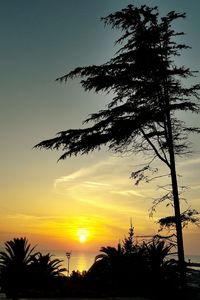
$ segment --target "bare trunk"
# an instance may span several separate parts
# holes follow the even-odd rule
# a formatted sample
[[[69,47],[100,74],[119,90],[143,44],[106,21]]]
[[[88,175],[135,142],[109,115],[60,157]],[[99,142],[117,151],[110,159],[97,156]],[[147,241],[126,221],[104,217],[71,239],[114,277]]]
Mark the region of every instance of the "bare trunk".
[[[181,220],[180,207],[178,190],[176,174],[175,163],[173,162],[171,162],[171,175],[172,187],[174,204],[174,208],[176,225],[177,242],[178,254],[179,265],[180,273],[181,284],[184,289],[186,286],[186,275],[185,262],[184,251],[183,240],[182,227]]]
[[[182,230],[181,218],[180,207],[180,203],[179,196],[177,179],[176,170],[175,160],[174,147],[171,122],[170,113],[169,113],[167,117],[168,129],[168,135],[169,151],[171,179],[172,187],[173,199],[175,216],[176,228],[177,241],[178,259],[179,263],[180,279],[182,289],[185,290],[186,288],[186,269],[184,253],[183,235]]]

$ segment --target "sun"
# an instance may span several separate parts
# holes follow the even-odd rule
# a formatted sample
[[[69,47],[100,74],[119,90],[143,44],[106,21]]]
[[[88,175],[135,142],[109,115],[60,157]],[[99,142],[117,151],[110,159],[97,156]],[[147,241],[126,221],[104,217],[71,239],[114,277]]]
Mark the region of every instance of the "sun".
[[[89,236],[89,231],[85,228],[81,228],[77,230],[77,235],[79,239],[80,243],[85,243],[87,240]]]

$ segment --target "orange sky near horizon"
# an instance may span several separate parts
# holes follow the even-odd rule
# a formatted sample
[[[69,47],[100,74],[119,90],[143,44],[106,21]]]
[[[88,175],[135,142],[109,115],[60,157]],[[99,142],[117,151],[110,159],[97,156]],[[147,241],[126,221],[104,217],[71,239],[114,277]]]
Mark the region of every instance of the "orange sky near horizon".
[[[134,186],[133,182],[127,177],[130,173],[132,157],[122,157],[112,156],[105,153],[104,158],[88,165],[90,160],[90,156],[84,158],[86,166],[68,175],[56,178],[45,195],[41,194],[42,199],[36,199],[39,188],[37,185],[37,193],[28,191],[30,207],[28,204],[26,192],[20,196],[20,201],[17,199],[18,208],[14,206],[10,208],[4,204],[7,213],[1,216],[1,243],[6,240],[19,236],[26,236],[33,245],[37,244],[39,249],[66,250],[97,252],[103,246],[109,245],[114,246],[128,234],[131,218],[135,229],[135,235],[155,235],[160,227],[156,223],[158,219],[173,212],[172,208],[164,205],[159,206],[153,218],[149,218],[149,210],[152,204],[152,200],[162,194],[162,189],[158,189],[157,184],[162,185],[162,181],[147,184],[143,183],[139,186]],[[198,206],[199,199],[198,198],[199,187],[198,182],[198,170],[194,171],[193,166],[199,163],[199,158],[178,163],[178,167],[182,172],[187,170],[188,177],[189,179],[190,169],[193,183],[193,187],[184,194],[192,196],[193,207]],[[195,255],[199,253],[200,246],[200,242],[198,238],[199,230],[196,226],[191,226],[184,230],[186,253]],[[89,234],[85,242],[81,244],[77,230],[81,229],[86,229]],[[183,201],[182,205],[184,210],[189,205]],[[163,184],[167,181],[163,178]],[[181,183],[185,184],[183,178]],[[16,193],[13,189],[12,193]],[[196,176],[196,183],[194,179]]]

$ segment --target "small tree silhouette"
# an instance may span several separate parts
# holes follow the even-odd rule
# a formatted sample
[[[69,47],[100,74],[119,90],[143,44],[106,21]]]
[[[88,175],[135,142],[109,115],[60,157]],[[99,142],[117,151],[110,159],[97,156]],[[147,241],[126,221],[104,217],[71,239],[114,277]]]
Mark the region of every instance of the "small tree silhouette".
[[[30,273],[31,281],[30,283],[34,290],[41,293],[41,292],[44,294],[48,294],[51,290],[55,289],[56,279],[57,279],[61,276],[65,276],[63,274],[66,270],[67,269],[62,267],[62,260],[55,258],[49,253],[47,254],[41,254],[39,251],[37,254],[32,257],[32,261],[30,267]]]
[[[29,267],[32,261],[34,246],[32,249],[26,238],[14,238],[13,240],[5,242],[5,251],[0,251],[0,265],[1,275],[2,287],[8,296],[16,296],[20,293],[26,289],[28,282],[27,283],[29,272]]]
[[[130,254],[134,252],[136,248],[136,246],[134,242],[134,228],[132,224],[132,220],[129,228],[128,237],[125,237],[123,241],[123,248],[125,252],[125,253]]]

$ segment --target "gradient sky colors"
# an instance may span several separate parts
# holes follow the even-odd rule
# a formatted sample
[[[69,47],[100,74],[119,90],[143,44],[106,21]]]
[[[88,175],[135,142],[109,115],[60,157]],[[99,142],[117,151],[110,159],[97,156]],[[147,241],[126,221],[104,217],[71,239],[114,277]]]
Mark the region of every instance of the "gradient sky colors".
[[[135,187],[129,176],[134,167],[144,161],[142,157],[120,157],[106,151],[95,152],[87,156],[73,158],[57,163],[59,153],[33,150],[34,145],[44,139],[52,137],[60,130],[79,127],[88,114],[103,108],[109,100],[108,96],[85,93],[77,81],[70,82],[66,85],[55,82],[55,78],[64,74],[78,66],[103,63],[115,54],[114,42],[120,33],[102,25],[100,18],[122,8],[131,3],[136,5],[147,4],[151,6],[158,5],[162,15],[171,10],[186,12],[187,16],[185,20],[174,23],[175,29],[187,33],[181,40],[192,46],[191,50],[184,52],[182,57],[176,59],[178,63],[182,63],[194,70],[200,70],[200,41],[199,36],[200,20],[199,16],[200,2],[195,0],[154,0],[150,1],[102,0],[0,0],[0,67],[1,78],[0,82],[1,104],[0,114],[1,150],[1,170],[0,239],[1,245],[8,239],[19,236],[26,236],[32,244],[37,244],[42,249],[52,249],[98,251],[101,246],[114,245],[127,233],[131,217],[137,234],[155,234],[158,228],[156,220],[166,214],[171,214],[171,209],[161,205],[153,219],[149,218],[148,213],[152,200],[160,195],[161,191],[158,187],[162,182],[155,182]],[[194,156],[179,159],[177,164],[180,185],[187,185],[191,188],[183,196],[188,199],[189,204],[183,203],[183,210],[190,205],[200,211],[200,148],[199,137],[193,137]],[[186,254],[200,254],[199,228],[189,227],[185,232]],[[80,243],[78,232],[82,229],[87,229],[89,233],[86,243]],[[183,116],[184,120],[200,126],[199,116]],[[200,81],[200,76],[194,79],[195,83]]]

